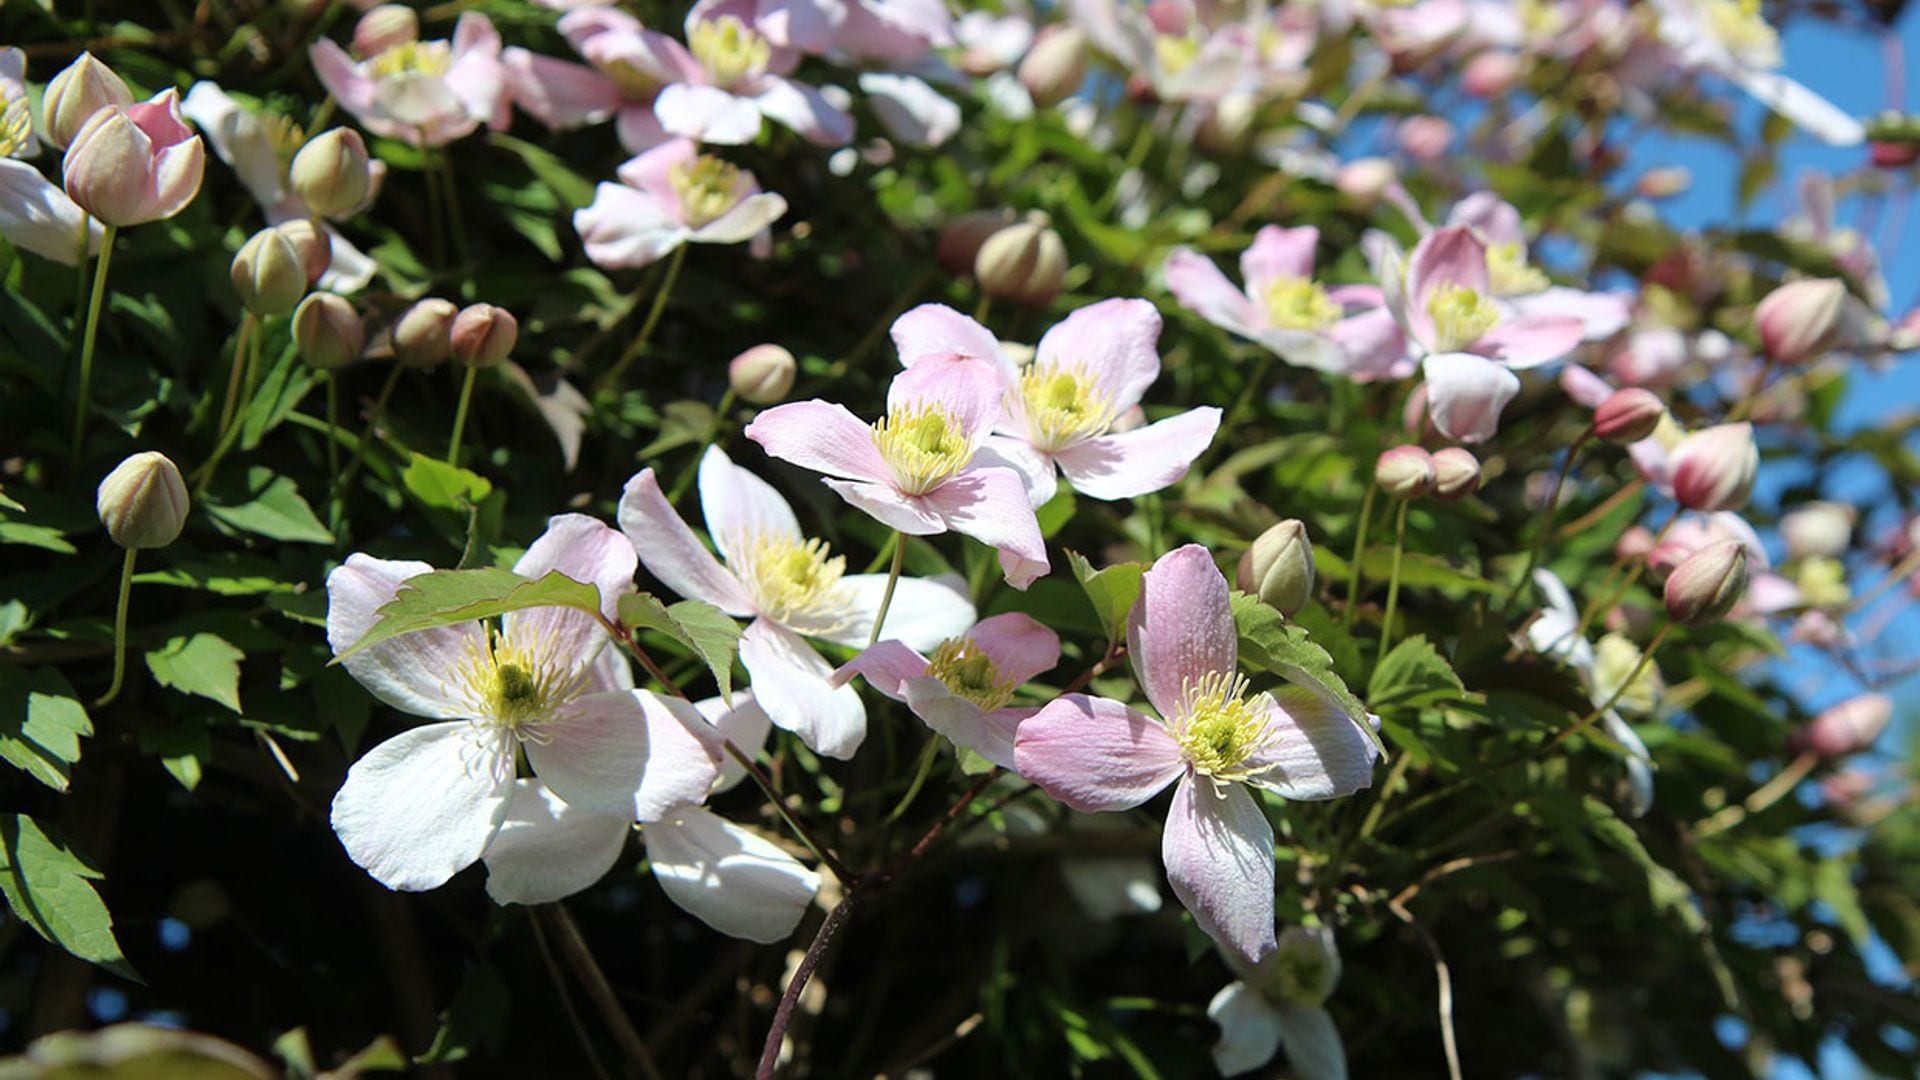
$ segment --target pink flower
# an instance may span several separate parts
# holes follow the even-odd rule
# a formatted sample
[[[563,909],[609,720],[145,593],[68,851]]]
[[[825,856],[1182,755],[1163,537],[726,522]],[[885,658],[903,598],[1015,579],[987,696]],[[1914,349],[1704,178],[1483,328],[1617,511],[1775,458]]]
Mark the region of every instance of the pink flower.
[[[666,132],[709,143],[734,145],[752,141],[759,134],[764,116],[819,144],[835,147],[850,142],[855,128],[851,115],[829,103],[817,88],[786,77],[798,65],[799,53],[792,47],[775,44],[756,24],[757,5],[751,0],[703,0],[689,13],[684,27],[694,66],[686,77],[662,88],[654,102],[655,114]]]
[[[323,39],[312,46],[308,54],[324,87],[371,132],[420,146],[441,146],[467,135],[484,122],[498,130],[510,122],[510,100],[501,59],[501,40],[492,23],[482,14],[470,12],[459,17],[452,40],[404,41],[357,63],[335,42]]]
[[[1057,665],[1060,652],[1058,635],[1026,614],[1006,613],[980,621],[962,636],[946,638],[927,656],[900,640],[884,641],[862,652],[833,675],[838,683],[859,675],[886,696],[904,703],[935,732],[1003,768],[1014,769],[1015,734],[1020,722],[1039,710],[1009,704],[1016,689]]]
[[[777,406],[759,413],[744,433],[774,457],[827,474],[826,484],[850,504],[906,535],[930,535],[955,530],[995,548],[1008,583],[1022,590],[1050,569],[1045,548],[1022,475],[982,449],[1002,414],[1003,376],[994,361],[957,351],[925,356],[894,378],[889,390],[886,416],[868,426],[842,406],[817,399]]]
[[[63,176],[66,194],[90,215],[110,226],[129,226],[170,218],[186,207],[198,195],[204,174],[205,150],[201,140],[184,121],[176,91],[169,89],[144,103],[103,108],[88,119],[67,148]]]
[[[1169,255],[1164,272],[1167,286],[1182,305],[1217,326],[1260,343],[1289,363],[1365,381],[1411,374],[1405,340],[1379,288],[1369,285],[1322,286],[1312,278],[1318,230],[1312,227],[1288,229],[1266,225],[1240,258],[1245,293],[1235,288],[1209,258],[1186,248],[1177,248]]]
[[[647,29],[635,18],[611,7],[585,7],[562,16],[557,27],[588,64],[582,65],[537,54],[518,47],[506,48],[501,57],[514,101],[549,128],[564,130],[615,119],[617,134],[626,150],[637,153],[658,145],[669,137],[654,113],[654,102],[661,89],[675,83],[698,81],[703,75],[700,65],[682,44],[667,35]]]
[[[1518,316],[1571,316],[1582,321],[1583,341],[1600,341],[1611,337],[1626,327],[1632,315],[1631,298],[1626,294],[1590,292],[1552,284],[1548,276],[1530,264],[1528,242],[1519,210],[1489,191],[1470,195],[1454,205],[1447,218],[1447,224],[1469,227],[1485,247],[1490,289]]]
[[[1111,299],[1080,308],[1045,333],[1030,365],[1018,366],[1003,354],[992,334],[971,319],[943,305],[924,304],[899,318],[891,331],[903,364],[910,368],[921,359],[959,354],[993,360],[1006,378],[1005,407],[986,448],[1024,474],[1034,506],[1044,504],[1056,491],[1056,472],[1064,472],[1073,489],[1099,500],[1132,498],[1167,487],[1178,480],[1213,440],[1222,411],[1207,405],[1125,432],[1114,431],[1117,420],[1135,406],[1161,370],[1156,349],[1161,323],[1157,310],[1143,299]]]
[[[1176,786],[1163,837],[1162,853],[1170,884],[1202,928],[1222,946],[1255,963],[1275,948],[1273,832],[1248,784],[1288,799],[1317,800],[1349,795],[1369,785],[1376,749],[1358,724],[1372,719],[1350,717],[1300,687],[1250,696],[1246,678],[1237,671],[1237,638],[1226,581],[1204,547],[1189,544],[1162,556],[1144,576],[1140,597],[1129,617],[1128,646],[1136,677],[1161,719],[1156,720],[1118,701],[1081,694],[1064,695],[1019,725],[1015,746],[1016,770],[1057,799],[1082,812],[1117,811],[1137,807],[1171,784]]]
[[[733,463],[718,447],[709,447],[699,466],[699,483],[703,517],[712,542],[727,562],[717,561],[667,501],[651,468],[643,470],[627,483],[617,515],[622,529],[650,573],[682,596],[712,603],[728,614],[752,619],[740,643],[740,657],[772,722],[799,735],[816,752],[839,759],[851,758],[865,738],[867,713],[854,689],[828,683],[833,669],[805,639],[812,637],[858,648],[868,643],[887,579],[884,574],[844,574],[844,557],[831,556],[824,542],[804,536],[789,504],[765,481]],[[901,578],[882,634],[903,639],[911,647],[928,649],[971,626],[976,613],[966,598],[942,583],[912,578]]]
[[[1201,11],[1215,11],[1168,3],[1139,6],[1127,0],[1069,0],[1068,9],[1097,47],[1163,101],[1212,103],[1253,81],[1259,50],[1259,27],[1251,22],[1211,26],[1200,17]]]
[[[621,183],[599,183],[593,203],[576,211],[573,220],[591,260],[608,269],[646,266],[687,243],[735,244],[753,239],[786,212],[786,201],[778,194],[762,193],[753,174],[710,155],[700,154],[689,139],[675,139],[631,159],[616,171]]]
[[[692,705],[634,688],[630,669],[595,617],[557,606],[508,613],[497,630],[475,622],[403,634],[346,657],[341,664],[376,698],[403,712],[436,720],[381,743],[355,763],[332,804],[332,825],[351,858],[390,889],[432,889],[489,852],[514,800],[514,762],[521,751],[547,788],[570,806],[587,813],[648,821],[704,799],[719,770],[718,740]],[[533,579],[553,570],[598,589],[605,618],[613,619],[619,594],[631,590],[635,563],[632,548],[620,534],[589,517],[561,514],[516,564],[514,573]],[[378,609],[394,598],[407,579],[432,571],[426,563],[385,560],[355,553],[328,577],[328,640],[337,655],[349,650],[375,625]]]
[[[832,31],[828,53],[852,62],[870,62],[893,67],[909,67],[929,58],[931,50],[955,44],[952,18],[942,0],[845,0],[844,4],[831,0],[787,0],[794,10],[802,10],[811,3],[828,10],[845,11]]]

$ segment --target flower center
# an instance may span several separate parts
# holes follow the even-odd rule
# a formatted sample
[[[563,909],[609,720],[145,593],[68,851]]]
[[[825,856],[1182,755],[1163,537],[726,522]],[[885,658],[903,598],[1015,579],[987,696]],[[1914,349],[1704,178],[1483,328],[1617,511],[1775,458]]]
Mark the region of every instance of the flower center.
[[[450,47],[446,41],[411,41],[394,45],[383,51],[370,61],[370,72],[376,79],[407,75],[434,76],[444,75],[450,67]]]
[[[1019,383],[1030,439],[1036,447],[1049,452],[1106,433],[1115,415],[1112,404],[1083,370],[1056,368],[1042,370],[1030,366],[1022,375]]]
[[[1704,0],[1706,22],[1711,33],[1743,62],[1754,66],[1770,68],[1780,64],[1779,36],[1762,14],[1760,0]]]
[[[1498,310],[1489,299],[1471,287],[1453,284],[1441,284],[1432,291],[1427,302],[1427,311],[1432,320],[1434,336],[1433,349],[1439,352],[1456,352],[1473,344],[1499,321]]]
[[[973,449],[956,417],[937,406],[894,408],[872,426],[874,444],[884,462],[889,466],[901,491],[913,495],[924,495],[964,469],[972,459]]]
[[[0,158],[11,157],[23,151],[32,135],[32,126],[28,100],[23,96],[5,101],[4,111],[0,111]]]
[[[1486,253],[1491,290],[1497,295],[1504,296],[1530,295],[1546,289],[1551,282],[1542,271],[1528,264],[1517,241],[1491,245]]]
[[[1163,74],[1170,76],[1178,75],[1189,67],[1197,57],[1200,49],[1200,43],[1192,37],[1180,35],[1157,35],[1154,42],[1155,57]]]
[[[1566,28],[1566,17],[1556,5],[1537,0],[1521,0],[1519,7],[1519,18],[1529,37],[1548,38],[1561,34]]]
[[[761,613],[786,626],[805,622],[804,630],[818,634],[844,624],[843,600],[839,586],[845,567],[845,557],[829,556],[829,546],[819,539],[799,541],[786,537],[760,533],[741,543],[732,544],[730,563],[749,588]],[[814,625],[826,619],[833,625]]]
[[[305,144],[307,140],[306,134],[302,127],[289,117],[278,114],[269,113],[259,116],[267,142],[272,148],[284,174],[290,165],[292,159]]]
[[[680,200],[682,213],[686,226],[697,229],[720,217],[738,202],[736,193],[740,174],[737,167],[709,155],[701,155],[693,160],[673,166],[669,171],[669,181]]]
[[[555,709],[579,694],[586,673],[568,658],[559,657],[550,642],[520,643],[490,628],[484,643],[471,643],[460,666],[453,672],[454,688],[465,699],[477,722],[524,740],[542,741],[542,728]]]
[[[1289,277],[1272,280],[1264,287],[1262,296],[1269,325],[1275,328],[1319,333],[1340,320],[1343,315],[1342,308],[1331,299],[1324,288],[1310,279]]]
[[[984,712],[991,712],[1005,706],[1011,699],[1018,684],[1002,679],[992,659],[972,641],[962,638],[949,638],[940,644],[929,659],[926,674],[941,681],[953,694],[975,704]]]
[[[734,15],[724,15],[717,18],[702,20],[691,29],[689,40],[690,51],[706,71],[715,85],[724,88],[732,86],[748,75],[763,70],[771,59],[771,45]]]
[[[616,59],[605,63],[601,70],[620,90],[623,96],[632,99],[644,100],[653,98],[664,84],[653,74],[628,59]]]
[[[1245,780],[1269,769],[1269,765],[1248,766],[1251,759],[1278,741],[1269,721],[1270,703],[1265,693],[1249,700],[1246,677],[1228,672],[1211,672],[1198,679],[1183,682],[1181,708],[1170,730],[1186,759],[1196,771],[1219,783]]]

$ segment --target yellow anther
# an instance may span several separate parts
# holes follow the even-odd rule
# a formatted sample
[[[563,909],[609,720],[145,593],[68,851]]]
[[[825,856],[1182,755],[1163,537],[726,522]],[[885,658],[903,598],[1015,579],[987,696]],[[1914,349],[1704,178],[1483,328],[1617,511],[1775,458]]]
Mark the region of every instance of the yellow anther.
[[[1500,296],[1521,296],[1539,292],[1550,286],[1550,280],[1542,271],[1528,264],[1518,242],[1489,245],[1485,253],[1492,292]]]
[[[1703,0],[1708,30],[1744,62],[1751,65],[1770,68],[1778,65],[1781,58],[1778,33],[1764,18],[1759,0]]]
[[[734,207],[739,201],[739,185],[740,173],[737,167],[709,155],[701,155],[693,160],[673,166],[669,171],[669,181],[680,200],[683,218],[688,227],[697,229],[713,221]]]
[[[1179,35],[1158,35],[1154,42],[1155,57],[1162,74],[1169,76],[1178,75],[1190,67],[1199,54],[1200,42],[1190,37]]]
[[[11,157],[23,151],[32,135],[32,124],[28,102],[25,97],[18,97],[7,101],[0,115],[0,158]]]
[[[552,642],[518,642],[490,630],[483,642],[470,641],[465,659],[453,675],[456,689],[472,710],[476,721],[507,734],[538,743],[543,737],[541,729],[558,707],[579,694],[586,675],[570,658],[558,656]]]
[[[1332,300],[1324,288],[1310,279],[1285,277],[1273,280],[1264,287],[1262,297],[1269,326],[1280,329],[1320,332],[1339,321],[1343,315],[1342,307]]]
[[[846,598],[840,585],[845,566],[844,557],[830,556],[827,544],[817,539],[800,540],[761,533],[730,544],[729,564],[751,592],[760,612],[774,621],[816,634],[845,625]]]
[[[1255,758],[1278,740],[1270,720],[1270,700],[1265,693],[1249,699],[1245,676],[1216,671],[1183,684],[1181,706],[1169,729],[1194,770],[1218,783],[1246,780],[1268,770],[1272,766],[1253,763]]]
[[[964,638],[950,638],[940,644],[929,659],[926,674],[941,681],[953,694],[974,703],[985,713],[1004,707],[1011,699],[1018,683],[1002,679],[994,662],[978,645]]]
[[[896,408],[872,426],[874,444],[884,462],[889,466],[901,491],[914,495],[925,494],[964,469],[972,460],[973,450],[957,418],[938,406]]]
[[[451,62],[450,47],[446,41],[411,41],[394,45],[383,51],[371,60],[369,70],[376,79],[407,75],[439,76],[447,73]]]
[[[1057,450],[1106,433],[1117,413],[1111,402],[1083,370],[1059,367],[1041,368],[1032,365],[1022,374],[1019,385],[1030,441],[1041,450]]]
[[[1434,341],[1430,344],[1436,352],[1455,352],[1470,346],[1498,323],[1500,314],[1490,299],[1471,287],[1444,283],[1433,290],[1427,301],[1427,310],[1433,325]]]
[[[730,87],[748,75],[764,70],[771,59],[771,47],[768,41],[731,14],[700,21],[690,30],[689,50],[706,71],[714,84],[723,88]]]
[[[641,100],[650,99],[665,85],[660,79],[629,60],[615,59],[606,63],[600,70],[614,82],[626,98]]]

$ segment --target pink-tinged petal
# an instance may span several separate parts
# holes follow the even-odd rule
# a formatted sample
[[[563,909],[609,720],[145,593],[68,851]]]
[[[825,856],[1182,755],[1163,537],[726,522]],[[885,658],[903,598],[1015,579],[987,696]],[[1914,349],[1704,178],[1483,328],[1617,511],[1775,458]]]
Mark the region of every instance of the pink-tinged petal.
[[[1552,286],[1537,293],[1514,298],[1511,302],[1514,309],[1522,315],[1550,314],[1575,317],[1582,323],[1584,340],[1590,342],[1602,341],[1625,329],[1631,320],[1633,299],[1630,295],[1616,292],[1592,292],[1560,286]]]
[[[771,721],[750,690],[737,690],[732,696],[731,708],[720,696],[695,702],[695,707],[704,718],[716,728],[724,740],[731,743],[750,758],[756,757],[764,747],[772,727]],[[715,794],[729,790],[744,780],[747,775],[746,768],[722,746],[720,772],[713,788]]]
[[[972,460],[972,468],[1010,468],[1021,477],[1029,502],[1036,510],[1052,499],[1058,492],[1058,469],[1052,457],[1036,449],[1020,436],[992,435],[980,446]],[[1024,410],[1019,399],[1010,397],[1007,401],[1008,411],[1002,418],[1000,430],[1025,429]]]
[[[1072,693],[1057,699],[1020,723],[1015,743],[1015,770],[1066,806],[1085,812],[1128,810],[1147,801],[1180,776],[1186,767],[1177,743],[1159,723],[1115,700]]]
[[[834,672],[830,679],[835,685],[846,685],[857,675],[886,697],[900,701],[905,701],[904,682],[924,676],[928,662],[925,656],[898,640],[885,640],[865,649]]]
[[[182,104],[182,112],[199,127],[217,157],[229,164],[254,199],[264,207],[275,207],[285,198],[284,168],[266,125],[259,116],[244,108],[214,83],[203,81],[193,84]]]
[[[16,246],[69,266],[78,266],[82,257],[80,239],[83,223],[86,230],[88,253],[97,251],[104,237],[104,227],[88,215],[63,191],[32,166],[12,158],[0,158],[0,235]]]
[[[1021,685],[1057,666],[1060,655],[1060,641],[1055,632],[1026,614],[1014,612],[992,616],[979,622],[965,636],[991,659],[1001,680]]]
[[[1522,369],[1562,359],[1585,339],[1585,325],[1579,318],[1567,315],[1529,314],[1503,320],[1471,345],[1473,351],[1499,360],[1513,368]]]
[[[1370,786],[1377,751],[1372,741],[1360,729],[1358,723],[1377,723],[1377,718],[1353,718],[1305,688],[1290,686],[1274,693],[1268,723],[1277,740],[1255,758],[1261,764],[1271,768],[1249,782],[1292,800],[1322,800],[1349,795]]]
[[[1435,341],[1429,302],[1434,291],[1443,285],[1467,288],[1485,296],[1490,290],[1485,248],[1468,228],[1455,226],[1434,230],[1421,239],[1408,259],[1405,283],[1405,319],[1412,335],[1427,344]]]
[[[1328,298],[1348,313],[1356,313],[1380,308],[1385,305],[1385,293],[1379,286],[1370,284],[1347,284],[1327,287]]]
[[[805,539],[791,506],[770,484],[732,461],[718,445],[708,447],[700,462],[697,480],[704,520],[715,547],[724,558],[740,550],[738,545],[761,537],[798,543]]]
[[[491,745],[476,745],[476,729],[463,721],[419,726],[377,745],[352,766],[331,805],[331,824],[351,859],[392,890],[417,891],[435,888],[480,858],[493,839],[507,810],[511,763]]]
[[[888,527],[909,535],[931,535],[948,531],[947,522],[929,506],[923,497],[904,495],[889,483],[874,483],[838,480],[829,478],[822,482],[851,506],[868,514]]]
[[[962,581],[903,577],[898,581],[880,638],[884,640],[898,640],[919,651],[929,651],[946,639],[964,634],[978,616]],[[844,577],[841,584],[846,591],[846,621],[831,632],[816,635],[835,643],[857,647],[864,646],[872,636],[872,623],[885,592],[888,574],[861,574]]]
[[[678,219],[680,199],[671,179],[675,171],[692,163],[699,155],[698,147],[691,139],[676,138],[635,156],[617,167],[616,174],[621,183],[649,195]]]
[[[760,133],[762,114],[754,99],[739,97],[716,87],[677,83],[663,88],[654,103],[654,111],[664,129],[673,134],[716,145],[738,145],[750,142]]]
[[[832,668],[800,636],[764,618],[750,624],[740,642],[739,653],[761,706],[775,725],[795,733],[816,753],[842,761],[851,758],[866,737],[867,721],[864,705],[854,687],[831,685]]]
[[[775,46],[816,54],[827,52],[832,43],[834,33],[845,18],[845,9],[841,4],[827,0],[760,0],[754,25]]]
[[[852,115],[828,102],[819,89],[809,85],[777,76],[766,76],[751,101],[760,113],[818,145],[836,147],[849,143],[856,131]]]
[[[682,245],[690,234],[689,230],[665,210],[658,201],[626,185],[602,182],[597,185],[594,202],[574,212],[573,223],[588,256],[597,265],[606,269],[636,268],[649,265]]]
[[[1053,456],[1073,488],[1086,496],[1104,500],[1132,498],[1169,487],[1186,474],[1193,461],[1209,446],[1221,422],[1221,409],[1206,405],[1124,433],[1104,435],[1062,449]]]
[[[526,111],[550,129],[564,130],[602,122],[614,116],[624,101],[618,85],[590,67],[540,55],[515,46],[502,52],[502,63],[513,99]]]
[[[1019,475],[1008,468],[976,468],[965,471],[923,497],[922,501],[951,528],[996,549],[1007,582],[1022,591],[1050,569],[1040,528]]]
[[[561,514],[549,519],[548,527],[516,563],[514,573],[536,580],[555,570],[572,580],[595,586],[599,594],[601,611],[607,621],[618,621],[618,597],[633,590],[637,562],[634,545],[618,531],[593,518],[577,514]],[[506,613],[501,622],[505,636],[525,644],[537,642],[553,648],[557,656],[587,658],[605,643],[606,631],[591,615],[570,608],[542,607]]]
[[[1446,220],[1448,226],[1462,226],[1472,229],[1486,245],[1516,244],[1523,256],[1527,247],[1523,221],[1517,209],[1494,193],[1486,191],[1471,194],[1454,205]]]
[[[584,694],[631,690],[635,688],[632,663],[624,652],[618,649],[606,648],[600,651],[588,665],[578,692]]]
[[[1244,337],[1255,337],[1264,321],[1246,295],[1236,288],[1210,259],[1189,249],[1179,247],[1169,254],[1163,269],[1165,285],[1180,304],[1214,325]]]
[[[638,154],[661,145],[674,137],[662,126],[650,103],[622,106],[616,114],[616,133],[623,148],[630,153]]]
[[[529,764],[553,792],[575,808],[650,822],[675,808],[702,803],[719,776],[720,742],[717,731],[687,702],[643,690],[587,695],[565,704],[523,743]]]
[[[999,421],[1007,385],[1006,377],[998,365],[989,360],[957,354],[928,356],[896,375],[889,388],[887,403],[889,412],[937,407],[950,415],[971,443],[977,446]]]
[[[1237,631],[1232,617],[1228,584],[1204,546],[1188,544],[1162,555],[1143,575],[1141,593],[1128,617],[1128,645],[1132,664],[1146,696],[1163,717],[1174,718],[1180,713],[1185,685],[1218,673],[1234,673],[1237,663]]]
[[[760,411],[744,430],[744,436],[760,445],[768,455],[831,476],[882,483],[890,483],[893,474],[874,446],[872,429],[840,404],[815,399],[781,405]]]
[[[1614,394],[1614,387],[1592,371],[1577,364],[1568,364],[1561,372],[1559,380],[1562,388],[1574,402],[1587,408],[1595,409]]]
[[[1378,307],[1343,319],[1328,330],[1328,336],[1345,353],[1348,375],[1356,381],[1370,381],[1402,378],[1411,373],[1413,367],[1405,334],[1389,309]]]
[[[1254,797],[1238,783],[1217,793],[1204,777],[1186,776],[1176,787],[1163,835],[1162,854],[1171,887],[1199,925],[1220,946],[1256,963],[1277,947],[1274,919],[1275,880],[1272,829]]]
[[[962,116],[960,105],[936,91],[924,81],[912,76],[887,73],[866,73],[859,77],[858,84],[867,103],[893,140],[909,146],[934,147],[942,145],[959,130]]]
[[[200,191],[204,175],[205,161],[205,146],[197,136],[187,141],[160,151],[152,163],[153,185],[152,197],[153,201],[152,213],[159,219],[171,218],[190,204]]]
[[[1224,1078],[1254,1071],[1267,1065],[1279,1051],[1282,1039],[1280,1022],[1274,1005],[1245,982],[1235,981],[1218,992],[1208,1005],[1207,1016],[1220,1028],[1220,1037],[1211,1052],[1216,1068]]]
[[[1428,398],[1428,417],[1439,432],[1448,438],[1467,443],[1483,442],[1497,433],[1500,413],[1521,388],[1519,378],[1503,365],[1479,356],[1465,353],[1430,354],[1423,362]]]
[[[730,615],[747,616],[756,612],[752,596],[736,576],[717,561],[668,502],[650,467],[631,477],[624,489],[617,513],[619,527],[649,573],[681,596],[713,603]]]
[[[693,232],[688,239],[695,242],[717,244],[734,244],[752,239],[766,231],[770,225],[785,214],[788,204],[781,195],[769,193],[761,193],[746,197],[724,214]]]
[[[430,145],[440,145],[477,125],[477,120],[468,115],[465,103],[443,77],[421,73],[405,73],[383,77],[376,82],[374,108],[385,117],[426,133],[425,141]]]
[[[484,637],[477,622],[400,634],[349,657],[342,664],[367,689],[383,702],[411,715],[440,719],[471,717],[471,704],[450,690],[448,678],[484,648]],[[433,571],[425,562],[382,560],[357,552],[328,575],[327,636],[336,656],[352,647],[375,625],[377,609],[392,600],[406,579]]]
[[[488,871],[486,887],[490,897],[498,904],[536,904],[557,901],[594,885],[616,864],[633,824],[626,815],[600,815],[579,809],[558,798],[538,780],[514,780],[507,812],[499,831],[483,857]]]
[[[588,0],[588,6],[581,6],[560,17],[556,27],[576,50],[582,50],[586,43],[602,36],[615,37],[637,36],[646,31],[639,19],[615,7],[603,6],[596,0]]]
[[[975,703],[955,695],[936,678],[909,679],[902,687],[910,710],[933,731],[958,747],[970,750],[998,767],[1012,769],[1015,763],[1015,741],[1019,719],[1036,711],[1005,709],[986,715]]]
[[[1140,299],[1109,299],[1078,309],[1049,329],[1038,344],[1034,365],[1039,370],[1066,369],[1083,371],[1094,380],[1097,390],[1117,412],[1137,404],[1161,371],[1157,342],[1163,324],[1153,304]]]
[[[992,361],[1010,375],[1016,370],[1002,352],[994,335],[975,320],[943,304],[928,303],[917,306],[900,316],[893,324],[890,332],[903,367],[910,367],[926,357],[958,355]]]
[[[1319,234],[1316,228],[1309,226],[1290,229],[1269,225],[1258,230],[1252,243],[1241,255],[1241,273],[1249,296],[1260,296],[1273,283],[1285,279],[1312,279]]]
[[[358,115],[370,109],[374,101],[375,84],[338,44],[329,39],[322,38],[309,49],[309,57],[317,76],[325,89],[345,108]]]
[[[651,869],[667,896],[683,909],[722,934],[763,944],[781,941],[793,932],[818,891],[821,877],[765,838],[697,806],[684,809],[643,829]]]

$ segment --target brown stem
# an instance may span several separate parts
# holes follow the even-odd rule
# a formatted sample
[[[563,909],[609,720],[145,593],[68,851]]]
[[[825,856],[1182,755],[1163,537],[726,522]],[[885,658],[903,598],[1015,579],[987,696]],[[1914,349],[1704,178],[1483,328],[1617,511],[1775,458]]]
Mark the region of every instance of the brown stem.
[[[856,886],[828,913],[791,978],[772,1019],[756,1072],[756,1080],[774,1080],[780,1051],[797,1002],[833,940],[850,916],[861,890]]]
[[[606,1023],[616,1043],[632,1066],[647,1080],[664,1080],[660,1073],[571,916],[559,902],[537,906],[535,916],[547,918],[562,954]]]

